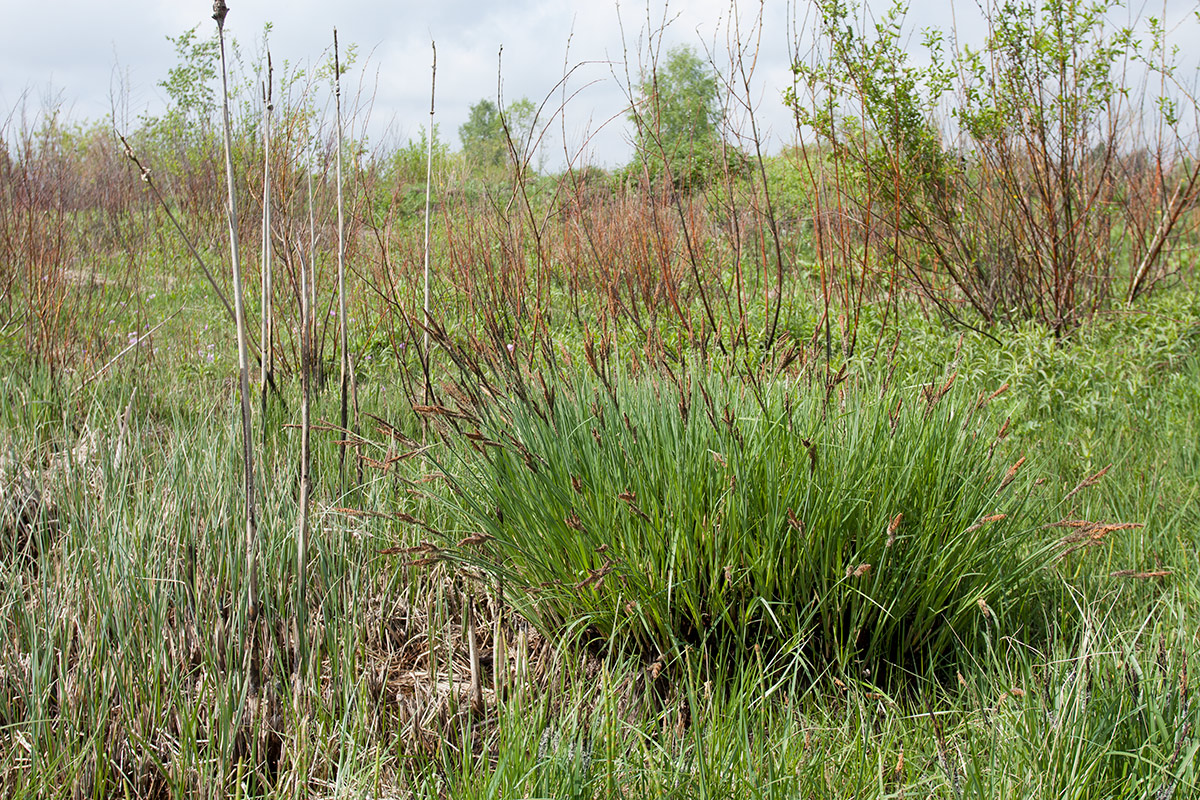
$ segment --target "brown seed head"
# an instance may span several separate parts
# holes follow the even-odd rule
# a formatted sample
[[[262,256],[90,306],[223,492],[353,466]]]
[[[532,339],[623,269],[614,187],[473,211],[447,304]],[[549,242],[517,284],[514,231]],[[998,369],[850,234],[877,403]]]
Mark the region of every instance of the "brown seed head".
[[[1119,570],[1110,573],[1110,577],[1128,577],[1143,580],[1165,577],[1172,574],[1171,570],[1157,570],[1149,571],[1127,570]]]
[[[977,601],[978,606],[986,619],[991,619],[992,613],[984,598],[980,597]]]
[[[1113,465],[1111,463],[1093,475],[1088,477],[1083,480],[1062,499],[1066,500],[1069,499],[1082,490],[1098,483]]]
[[[1006,473],[997,492],[998,493],[1006,487],[1012,482],[1021,466],[1025,463],[1026,457],[1023,456],[1009,468]]]
[[[887,528],[887,538],[885,546],[890,548],[894,543],[896,536],[896,532],[903,518],[903,513],[897,513],[890,522]]]

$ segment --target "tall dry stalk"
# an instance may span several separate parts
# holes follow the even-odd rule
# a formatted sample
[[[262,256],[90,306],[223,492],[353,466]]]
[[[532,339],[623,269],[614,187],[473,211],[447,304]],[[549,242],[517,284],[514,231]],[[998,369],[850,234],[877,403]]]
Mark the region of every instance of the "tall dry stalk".
[[[260,361],[261,371],[260,385],[262,410],[265,418],[268,382],[273,378],[273,327],[272,304],[273,291],[272,278],[271,171],[270,166],[273,80],[273,68],[269,49],[267,55],[267,80],[263,93],[264,109],[263,205],[261,260],[261,347],[262,357]],[[265,441],[266,429],[264,421],[263,433]]]
[[[313,201],[313,171],[316,165],[315,153],[312,154],[313,162],[307,170],[307,189],[309,236],[309,267],[310,271],[308,306],[313,315],[314,337],[315,342],[315,314],[318,307],[316,293],[316,240],[315,213]]]
[[[223,31],[228,8],[224,0],[213,0],[213,17],[217,24],[221,64],[222,90],[222,105],[225,163],[228,194],[228,217],[230,240],[234,301],[239,363],[245,488],[246,560],[247,576],[245,613],[248,621],[253,621],[257,613],[257,547],[254,481],[254,463],[251,434],[251,415],[249,395],[249,360],[241,273],[238,244],[238,227],[235,186],[232,155],[232,146],[225,45]],[[247,648],[247,657],[249,661],[252,648]]]
[[[343,173],[343,128],[341,102],[340,67],[337,32],[336,27],[333,32],[334,44],[334,64],[336,127],[336,172],[338,247],[337,270],[341,363],[340,390],[341,394],[340,423],[343,430],[347,429],[349,421],[348,406],[354,381],[353,366],[349,349],[345,278],[345,239]],[[346,443],[343,437],[339,457],[339,469],[344,489],[344,478]]]
[[[427,359],[429,351],[430,299],[430,218],[434,128],[436,77],[436,42],[431,42],[433,57],[431,85],[431,100],[429,133],[427,139],[427,165],[425,201],[424,242],[423,322],[425,329],[422,351],[422,357]],[[431,388],[427,379],[425,390],[425,404],[430,402]],[[424,371],[428,376],[428,368]]]
[[[300,258],[299,282],[300,332],[301,432],[300,495],[299,517],[296,536],[296,562],[295,633],[297,645],[297,673],[301,676],[307,675],[308,657],[307,625],[307,551],[310,533],[309,510],[311,490],[311,420],[310,416],[312,371],[311,354],[313,327],[310,287],[315,280],[315,272],[310,275],[315,255],[315,248],[312,203],[312,176],[308,169],[308,199],[310,218],[310,259]]]

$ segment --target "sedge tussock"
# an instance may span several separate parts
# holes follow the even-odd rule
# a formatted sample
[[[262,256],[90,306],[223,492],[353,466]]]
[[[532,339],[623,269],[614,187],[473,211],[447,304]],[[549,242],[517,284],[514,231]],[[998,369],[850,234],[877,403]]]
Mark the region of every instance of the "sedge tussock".
[[[994,620],[1034,628],[1046,602],[1039,598],[1052,552],[1028,520],[1038,501],[1018,492],[997,497],[986,456],[987,444],[956,423],[978,403],[948,380],[931,390],[942,395],[936,406],[898,403],[903,386],[880,393],[875,387],[846,382],[846,410],[833,417],[821,384],[808,394],[787,392],[787,381],[759,386],[753,394],[718,376],[691,379],[690,403],[707,410],[684,419],[647,372],[635,379],[610,366],[605,378],[581,376],[557,385],[555,410],[526,408],[520,397],[482,411],[477,435],[505,444],[455,473],[455,501],[471,527],[494,536],[487,551],[447,546],[446,556],[495,576],[522,614],[548,634],[568,626],[621,653],[679,655],[682,643],[780,655],[781,650],[814,662],[865,659],[880,675],[918,655],[940,662],[980,635],[978,599],[983,598]],[[596,419],[621,419],[606,430],[603,450],[592,446]],[[1006,487],[1024,460],[1010,469]]]

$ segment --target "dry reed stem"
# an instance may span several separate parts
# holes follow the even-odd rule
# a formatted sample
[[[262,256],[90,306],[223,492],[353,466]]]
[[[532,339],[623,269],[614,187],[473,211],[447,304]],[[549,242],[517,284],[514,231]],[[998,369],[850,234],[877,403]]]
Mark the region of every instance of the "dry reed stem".
[[[238,226],[228,85],[224,36],[224,22],[228,9],[223,0],[215,0],[213,18],[217,21],[222,77],[222,111],[226,175],[228,192],[228,216],[238,350],[242,417],[244,480],[245,484],[246,568],[248,575],[246,590],[246,613],[248,621],[254,621],[257,616],[257,528],[255,494],[254,463],[251,426],[248,347],[238,237]],[[256,645],[245,648],[249,665],[253,663],[252,652]],[[256,642],[258,638],[251,633],[251,640]]]
[[[428,131],[425,198],[424,245],[423,317],[424,334],[422,356],[427,361],[429,357],[429,326],[432,321],[430,310],[430,262],[431,218],[430,214],[433,153],[436,77],[436,43],[431,41],[433,60],[431,72],[430,123]],[[432,388],[428,380],[428,368],[425,371],[427,378],[425,385],[424,402],[430,404],[432,397]]]
[[[469,598],[464,609],[467,619],[467,635],[469,666],[471,711],[476,714],[482,714],[485,709],[483,694],[480,658],[475,620],[474,603]]]
[[[139,171],[141,180],[148,186],[183,241],[189,252],[200,268],[210,286],[225,309],[231,321],[236,322],[236,313],[182,225],[178,220],[166,199],[159,190],[152,177],[149,168],[143,165],[134,153],[131,146],[123,135],[119,135],[126,156]]]
[[[307,565],[310,536],[311,472],[311,422],[313,307],[310,303],[309,282],[309,269],[301,256],[299,272],[299,293],[298,300],[300,319],[299,343],[300,351],[301,427],[299,511],[296,534],[296,573],[295,622],[298,657],[297,662],[301,677],[306,676],[309,662],[307,588]],[[307,170],[309,191],[308,200],[310,216],[312,214],[311,181],[311,170]]]
[[[272,227],[271,144],[271,129],[273,106],[273,68],[269,48],[267,54],[267,79],[263,93],[264,108],[263,131],[264,154],[263,159],[263,205],[260,277],[261,281],[261,324],[260,343],[262,354],[260,361],[260,379],[261,407],[265,417],[268,384],[273,372],[273,348],[274,326],[273,313]],[[265,445],[266,429],[264,424],[263,435]]]
[[[349,349],[346,295],[344,183],[343,174],[343,128],[341,104],[340,67],[337,31],[335,27],[333,32],[334,48],[334,69],[336,124],[336,155],[337,225],[338,237],[337,260],[338,312],[341,357],[340,364],[340,389],[341,395],[340,418],[342,428],[348,428],[350,394],[355,391],[353,365]],[[339,450],[339,468],[344,488],[345,445]],[[355,396],[356,420],[357,426],[357,400]]]

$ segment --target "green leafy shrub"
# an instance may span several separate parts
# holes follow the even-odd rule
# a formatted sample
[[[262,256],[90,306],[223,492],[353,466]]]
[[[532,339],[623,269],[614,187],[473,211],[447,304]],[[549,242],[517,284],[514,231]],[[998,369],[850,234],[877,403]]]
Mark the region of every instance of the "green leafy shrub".
[[[1176,52],[1160,19],[1114,12],[1122,3],[1015,0],[981,7],[989,34],[979,47],[962,44],[955,32],[934,27],[922,30],[922,57],[914,58],[906,0],[897,0],[875,17],[860,3],[825,0],[815,3],[816,47],[792,66],[797,82],[785,95],[810,156],[799,160],[829,241],[821,266],[844,284],[850,276],[879,283],[873,292],[895,291],[895,275],[905,274],[946,318],[1013,327],[1032,319],[1062,337],[1107,308],[1118,292],[1129,304],[1178,270],[1171,253],[1190,228],[1187,198],[1200,191],[1200,164],[1179,110],[1195,110],[1195,97],[1177,82]],[[861,306],[851,293],[841,292],[840,303]]]
[[[1000,463],[993,446],[999,425],[977,397],[955,397],[949,385],[879,391],[878,385],[826,388],[788,380],[753,389],[736,381],[707,375],[675,383],[651,380],[581,381],[540,406],[509,401],[487,412],[479,430],[467,432],[486,457],[462,463],[453,480],[472,533],[457,553],[494,571],[522,612],[548,630],[580,629],[612,647],[662,658],[694,646],[727,652],[757,648],[826,663],[938,668],[962,645],[974,643],[993,625],[1009,633],[1041,627],[1044,565],[1053,553],[1037,531],[1049,513],[1027,467]]]

